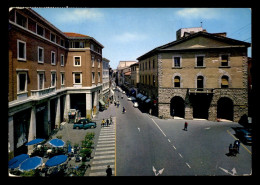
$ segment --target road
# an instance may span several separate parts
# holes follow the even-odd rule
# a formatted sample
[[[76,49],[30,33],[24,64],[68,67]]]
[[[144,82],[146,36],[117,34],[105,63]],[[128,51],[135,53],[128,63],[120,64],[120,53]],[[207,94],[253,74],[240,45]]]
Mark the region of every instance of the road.
[[[240,153],[235,157],[227,157],[229,144],[235,141],[233,128],[240,126],[236,123],[222,122],[211,122],[203,120],[189,120],[188,132],[183,130],[184,120],[180,119],[174,119],[164,120],[153,117],[143,113],[138,109],[133,107],[133,103],[127,100],[126,94],[122,100],[120,97],[120,107],[115,109],[113,113],[116,118],[116,176],[149,176],[162,175],[166,176],[199,175],[247,175],[251,173],[252,165],[251,147],[244,145],[240,147]],[[122,109],[123,105],[126,109],[126,113],[122,115]],[[115,97],[121,96],[121,92],[115,92]]]

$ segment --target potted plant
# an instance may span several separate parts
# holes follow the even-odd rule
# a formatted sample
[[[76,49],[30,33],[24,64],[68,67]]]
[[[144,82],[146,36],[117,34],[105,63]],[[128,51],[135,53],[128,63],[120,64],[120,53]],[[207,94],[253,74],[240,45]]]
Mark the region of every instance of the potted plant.
[[[90,148],[83,148],[83,150],[82,148],[80,152],[82,159],[82,161],[87,161],[87,158],[90,159],[92,151]]]

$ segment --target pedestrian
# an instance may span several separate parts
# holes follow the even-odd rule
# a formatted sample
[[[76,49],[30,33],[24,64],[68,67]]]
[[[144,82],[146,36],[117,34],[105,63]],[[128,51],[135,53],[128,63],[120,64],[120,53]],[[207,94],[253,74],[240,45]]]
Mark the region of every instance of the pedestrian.
[[[112,117],[110,115],[110,126],[112,123]]]
[[[229,154],[232,155],[232,152],[233,148],[231,143],[229,146]]]
[[[112,168],[111,170],[110,165],[108,165],[106,170],[107,176],[112,176]]]
[[[123,106],[123,113],[127,112],[126,111],[126,110]]]
[[[104,127],[105,122],[104,117],[101,123],[101,127]]]
[[[110,125],[109,124],[109,119],[107,119],[106,122],[106,126]]]
[[[186,121],[184,125],[184,130],[187,131],[188,123]]]

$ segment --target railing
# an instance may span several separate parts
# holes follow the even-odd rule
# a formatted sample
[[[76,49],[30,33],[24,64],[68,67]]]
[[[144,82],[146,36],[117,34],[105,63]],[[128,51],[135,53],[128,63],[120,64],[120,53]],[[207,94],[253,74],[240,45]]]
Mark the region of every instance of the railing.
[[[38,90],[31,90],[31,96],[34,97],[40,97],[56,91],[56,87],[51,87],[47,88]]]
[[[188,90],[189,94],[192,93],[196,93],[194,94],[198,93],[201,93],[210,94],[214,93],[214,89],[212,88],[190,88]]]

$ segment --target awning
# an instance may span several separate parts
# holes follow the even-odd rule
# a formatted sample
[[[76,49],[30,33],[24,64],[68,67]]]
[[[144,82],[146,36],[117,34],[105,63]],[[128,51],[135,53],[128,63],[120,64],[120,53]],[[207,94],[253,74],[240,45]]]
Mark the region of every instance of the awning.
[[[99,101],[102,106],[106,105],[105,104],[101,98]]]
[[[146,96],[144,96],[140,99],[143,101],[148,97]]]
[[[148,98],[145,102],[146,103],[148,103],[152,100]]]

